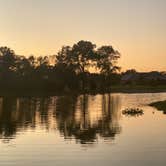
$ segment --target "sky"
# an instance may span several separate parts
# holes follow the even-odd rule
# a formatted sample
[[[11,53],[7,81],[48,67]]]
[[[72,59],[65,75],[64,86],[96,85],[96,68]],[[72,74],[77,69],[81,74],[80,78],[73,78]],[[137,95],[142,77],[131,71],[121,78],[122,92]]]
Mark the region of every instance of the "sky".
[[[111,45],[121,53],[121,58],[118,65],[122,67],[122,70],[130,69],[134,68],[139,71],[149,71],[153,70],[166,71],[166,0],[0,0],[0,46],[7,46],[14,50],[18,54],[28,56],[33,54],[37,56],[42,55],[52,55],[57,53],[63,45],[71,45],[81,40],[86,40],[91,41],[99,46],[104,45]]]

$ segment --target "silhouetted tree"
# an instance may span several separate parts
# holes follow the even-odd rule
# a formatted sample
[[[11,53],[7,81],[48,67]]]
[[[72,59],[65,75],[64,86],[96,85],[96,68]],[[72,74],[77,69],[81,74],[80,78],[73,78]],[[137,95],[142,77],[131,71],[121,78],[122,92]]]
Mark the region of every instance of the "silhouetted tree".
[[[72,46],[73,47],[68,46],[64,46],[58,53],[56,57],[56,66],[61,70],[68,70],[73,71],[78,74],[79,74],[79,78],[81,81],[80,83],[82,88],[81,89],[85,90],[85,86],[87,89],[87,80],[89,76],[88,73],[90,73],[91,68],[95,68],[103,74],[108,75],[120,69],[118,66],[116,66],[117,61],[120,56],[119,52],[115,50],[114,50],[112,46],[103,46],[96,50],[96,45],[92,43],[89,41],[84,41],[82,40]]]
[[[72,68],[75,72],[80,73],[84,73],[88,71],[89,67],[90,67],[93,60],[94,60],[94,56],[95,50],[94,50],[96,46],[92,43],[88,41],[79,41],[78,43],[73,45],[73,47],[67,46],[62,47],[62,48],[60,52],[59,51],[56,57],[57,60],[56,63],[57,66],[61,66],[69,68]]]
[[[102,46],[96,50],[96,45],[89,41],[85,41],[81,40],[72,46],[63,46],[56,56],[44,56],[36,57],[32,56],[28,57],[16,55],[14,51],[7,47],[0,47],[0,87],[9,90],[10,88],[15,90],[22,89],[39,89],[65,91],[78,90],[82,90],[85,92],[93,91],[93,92],[97,91],[104,92],[105,90],[109,90],[110,84],[115,84],[120,81],[120,76],[114,72],[120,68],[116,66],[118,58],[119,60],[120,55],[118,51],[114,50],[112,46]],[[96,73],[91,73],[91,68],[96,68]],[[53,58],[56,62],[52,63]]]
[[[117,71],[118,70],[120,70],[120,67],[116,66],[117,62],[117,61],[120,57],[120,53],[118,51],[114,50],[115,49],[111,46],[104,46],[100,47],[97,51],[97,54],[96,59],[97,67],[100,71],[102,73],[106,74],[110,74]]]
[[[109,74],[116,71],[120,69],[120,67],[116,66],[117,62],[117,61],[120,57],[120,53],[117,51],[111,46],[103,46],[95,50],[96,46],[96,45],[88,41],[84,41],[82,40],[72,46],[73,47],[68,46],[62,47],[61,51],[59,51],[56,57],[56,65],[59,66],[68,67],[72,67],[76,72],[81,73],[89,72],[90,67],[94,67],[102,73],[107,74]]]
[[[15,69],[15,63],[17,58],[14,52],[14,51],[7,47],[0,47],[0,65],[1,69],[3,72],[7,72],[11,71]]]
[[[85,73],[87,70],[89,73],[89,70],[88,70],[90,66],[91,66],[94,59],[95,52],[94,48],[95,50],[96,45],[88,41],[79,41],[78,43],[73,45],[70,56],[71,56],[72,64],[76,66],[77,70],[81,73]]]
[[[29,58],[24,58],[26,57],[23,56],[19,57],[19,58],[16,63],[16,71],[19,76],[24,77],[28,76],[32,76],[32,73],[34,69],[34,67],[29,60]]]

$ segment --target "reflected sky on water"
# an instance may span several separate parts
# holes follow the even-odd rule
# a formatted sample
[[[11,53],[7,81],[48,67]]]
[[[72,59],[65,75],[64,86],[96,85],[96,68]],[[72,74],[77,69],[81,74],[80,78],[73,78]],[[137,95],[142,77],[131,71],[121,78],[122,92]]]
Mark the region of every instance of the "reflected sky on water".
[[[97,95],[65,96],[43,97],[0,97],[0,165],[21,165],[25,163],[28,165],[79,165],[92,165],[92,163],[96,165],[136,165],[165,165],[166,161],[165,157],[166,151],[166,115],[152,107],[148,106],[149,103],[162,100],[166,100],[166,93],[130,94],[113,94]],[[140,116],[124,116],[121,111],[127,108],[139,108],[144,110],[144,114]]]

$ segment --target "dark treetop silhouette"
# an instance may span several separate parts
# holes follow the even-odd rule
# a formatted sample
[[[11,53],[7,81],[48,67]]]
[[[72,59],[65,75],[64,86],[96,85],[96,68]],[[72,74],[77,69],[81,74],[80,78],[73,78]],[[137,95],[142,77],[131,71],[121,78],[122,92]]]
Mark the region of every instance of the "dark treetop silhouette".
[[[102,46],[96,49],[96,45],[88,41],[80,41],[72,46],[63,46],[61,50],[57,54],[52,56],[36,57],[32,56],[28,57],[16,55],[14,51],[7,47],[0,47],[0,88],[1,92],[3,91],[12,92],[10,91],[19,92],[25,91],[32,92],[43,92],[64,93],[77,92],[82,93],[91,92],[95,93],[102,92],[110,92],[110,91],[114,85],[122,85],[124,88],[124,85],[149,85],[153,86],[166,84],[166,72],[161,72],[139,73],[134,70],[129,70],[124,73],[119,73],[120,67],[117,66],[118,59],[120,58],[120,53],[111,46]]]
[[[7,47],[0,47],[0,85],[1,89],[16,90],[20,90],[24,89],[31,90],[44,90],[49,91],[53,90],[58,91],[68,91],[73,90],[80,91],[84,91],[92,89],[106,89],[110,84],[109,80],[111,75],[120,69],[120,68],[116,66],[117,60],[121,57],[118,51],[114,50],[112,46],[103,46],[99,48],[96,48],[96,45],[88,41],[80,41],[71,47],[69,46],[63,46],[61,50],[54,57],[54,62],[52,56],[38,57],[31,56],[27,58],[24,56],[20,56],[16,55],[14,51]],[[91,73],[92,70],[96,71],[96,73]]]

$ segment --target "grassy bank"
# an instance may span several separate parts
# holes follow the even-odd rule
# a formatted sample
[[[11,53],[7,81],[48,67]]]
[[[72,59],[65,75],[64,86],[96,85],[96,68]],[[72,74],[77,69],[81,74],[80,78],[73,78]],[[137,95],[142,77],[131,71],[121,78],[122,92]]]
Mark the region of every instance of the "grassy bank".
[[[165,101],[161,101],[152,103],[149,105],[152,106],[156,108],[161,111],[165,111],[163,112],[166,113],[166,99]]]
[[[74,89],[70,90],[70,89],[59,90],[55,88],[55,89],[40,88],[36,89],[36,88],[31,89],[31,88],[26,89],[28,88],[23,89],[19,88],[14,88],[8,89],[10,88],[4,89],[0,89],[0,96],[50,96],[69,95],[75,95],[86,94],[90,94],[94,95],[96,94],[115,93],[153,93],[162,92],[166,92],[166,86],[145,86],[127,85],[123,85],[125,86],[120,85],[114,86],[116,85],[112,86],[110,87],[112,88],[100,90],[93,90],[87,89],[83,91],[83,90]]]
[[[136,85],[121,85],[117,86],[112,86],[111,88],[111,92],[116,92],[131,93],[153,93],[162,92],[166,92],[166,85],[152,86]]]

